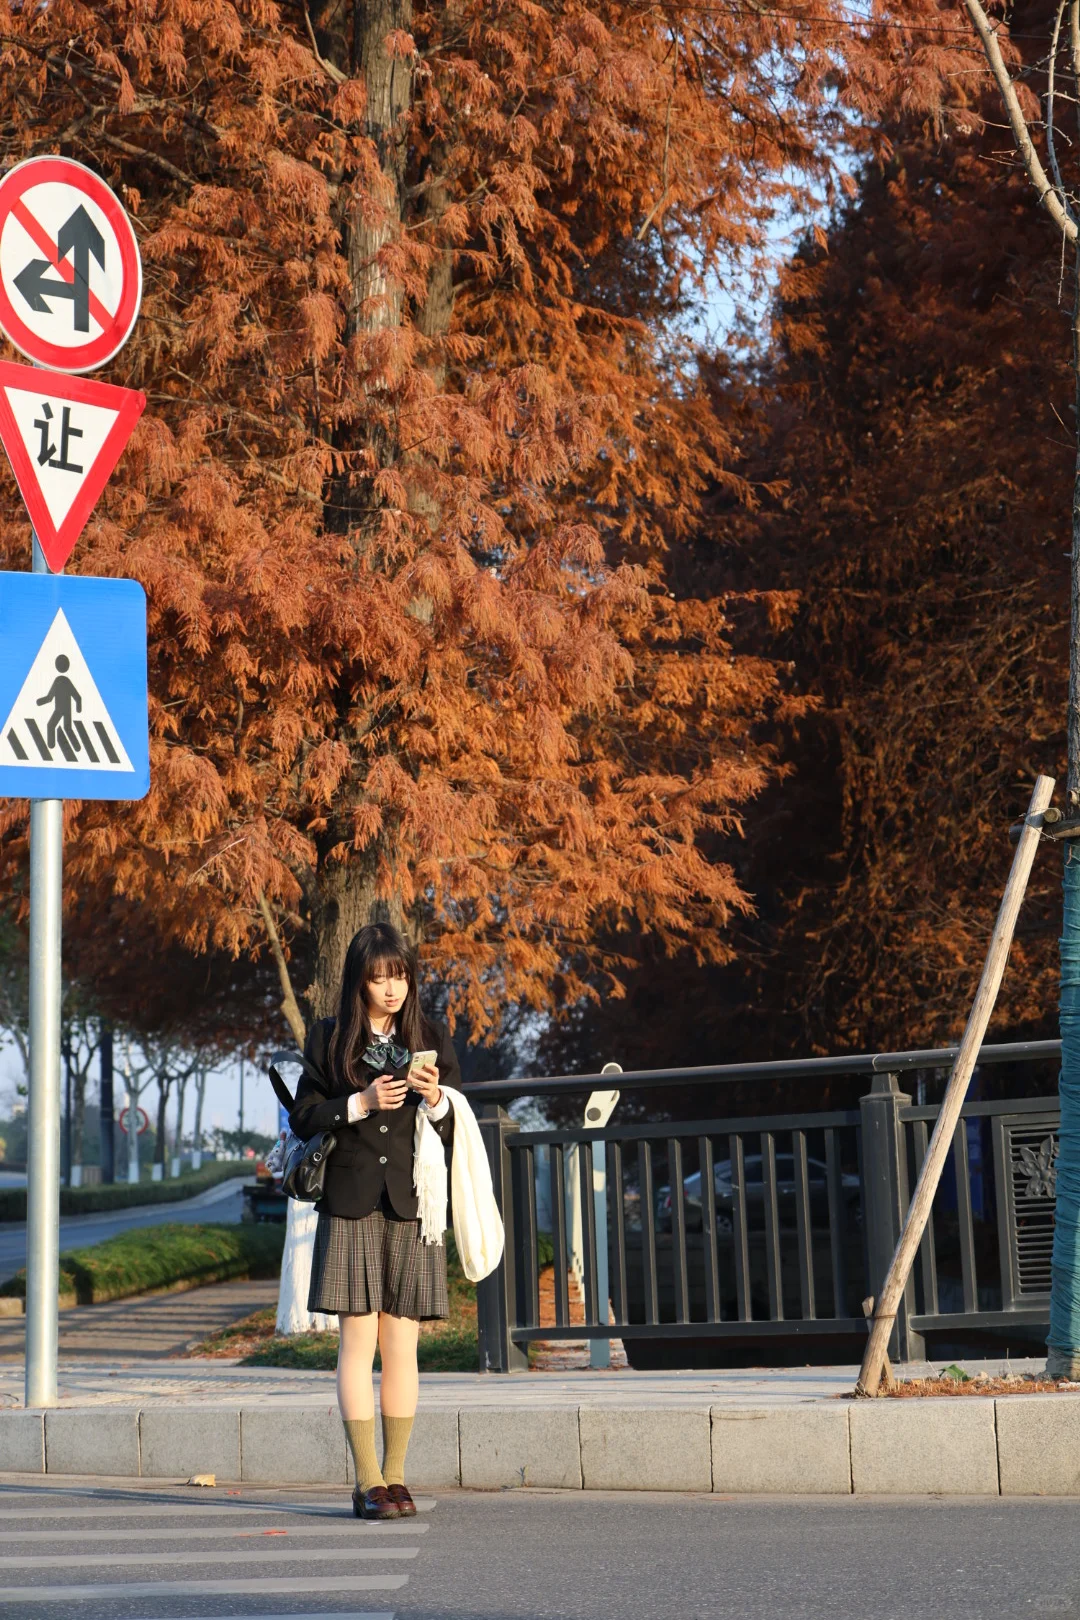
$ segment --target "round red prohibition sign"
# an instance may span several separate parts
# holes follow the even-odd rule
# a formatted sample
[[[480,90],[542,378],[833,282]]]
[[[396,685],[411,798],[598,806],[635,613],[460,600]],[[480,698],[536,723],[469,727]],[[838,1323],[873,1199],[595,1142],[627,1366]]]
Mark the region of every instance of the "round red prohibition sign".
[[[125,1134],[129,1134],[129,1117],[134,1113],[137,1127],[136,1134],[140,1136],[146,1132],[149,1126],[149,1118],[146,1110],[141,1107],[133,1109],[129,1107],[122,1110],[118,1122],[121,1129]]]
[[[62,157],[38,157],[19,164],[0,180],[0,328],[23,354],[40,365],[75,374],[96,369],[117,353],[129,336],[138,313],[142,287],[141,261],[131,221],[116,196],[97,175],[80,163]]]

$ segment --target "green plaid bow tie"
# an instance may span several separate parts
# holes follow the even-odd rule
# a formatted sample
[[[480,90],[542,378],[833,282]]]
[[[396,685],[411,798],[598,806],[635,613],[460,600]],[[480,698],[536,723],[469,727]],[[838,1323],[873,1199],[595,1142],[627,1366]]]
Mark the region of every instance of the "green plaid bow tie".
[[[367,1046],[362,1061],[376,1071],[380,1072],[386,1069],[395,1070],[409,1063],[410,1053],[408,1049],[387,1038],[374,1041]]]

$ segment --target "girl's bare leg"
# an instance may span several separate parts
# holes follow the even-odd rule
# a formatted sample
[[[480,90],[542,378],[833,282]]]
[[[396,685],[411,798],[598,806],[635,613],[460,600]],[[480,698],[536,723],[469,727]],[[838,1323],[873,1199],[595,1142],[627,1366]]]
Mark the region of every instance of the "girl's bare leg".
[[[339,1317],[340,1338],[337,1371],[337,1394],[340,1413],[343,1420],[374,1420],[373,1361],[379,1335],[379,1318],[377,1312],[362,1315],[344,1314]]]
[[[380,1390],[380,1407],[384,1417],[411,1418],[415,1415],[418,1400],[417,1348],[419,1324],[417,1320],[381,1313],[378,1318],[378,1339],[382,1363]]]

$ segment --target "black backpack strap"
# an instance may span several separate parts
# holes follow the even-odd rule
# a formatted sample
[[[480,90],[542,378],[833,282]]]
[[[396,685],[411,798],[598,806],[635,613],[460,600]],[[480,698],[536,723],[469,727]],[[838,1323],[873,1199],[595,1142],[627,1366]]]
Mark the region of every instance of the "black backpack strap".
[[[282,1078],[277,1065],[283,1062],[297,1063],[322,1088],[325,1083],[324,1077],[299,1050],[285,1050],[271,1054],[268,1067],[268,1077],[279,1101],[289,1114],[295,1106],[295,1099]]]

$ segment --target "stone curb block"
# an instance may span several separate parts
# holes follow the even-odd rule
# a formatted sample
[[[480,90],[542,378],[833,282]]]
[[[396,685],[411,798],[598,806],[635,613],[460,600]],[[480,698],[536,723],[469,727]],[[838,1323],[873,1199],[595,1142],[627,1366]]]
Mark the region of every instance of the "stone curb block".
[[[336,1405],[316,1407],[267,1406],[242,1408],[240,1413],[241,1467],[240,1477],[245,1481],[276,1483],[351,1484],[352,1474],[343,1426]]]
[[[999,1398],[995,1403],[996,1409],[1000,1487],[1002,1495],[1080,1495],[1080,1401],[1054,1394],[1033,1395]]]
[[[994,1399],[973,1396],[921,1400],[917,1398],[861,1401],[849,1403],[853,1492],[857,1494],[947,1494],[998,1495],[999,1491]]]
[[[141,1469],[143,1477],[190,1476],[197,1473],[213,1473],[218,1479],[237,1480],[241,1478],[240,1415],[239,1409],[158,1405],[142,1408],[140,1416]]]
[[[139,1477],[140,1472],[139,1409],[107,1407],[85,1409],[48,1409],[45,1414],[45,1438],[46,1472],[53,1473]]]
[[[461,1482],[464,1487],[492,1488],[528,1486],[577,1489],[582,1487],[581,1448],[577,1408],[492,1407],[460,1409]]]
[[[407,1469],[410,1480],[422,1487],[456,1485],[460,1483],[459,1431],[458,1409],[421,1406],[417,1413],[408,1448]],[[376,1421],[377,1450],[381,1461],[383,1449],[381,1423]],[[347,1476],[351,1483],[352,1474],[350,1461]]]
[[[794,1494],[850,1494],[851,1474],[848,1404],[839,1402],[828,1405],[810,1405],[773,1409],[712,1408],[712,1454],[713,1488],[716,1492]]]
[[[421,1407],[413,1433],[408,1470],[418,1486],[515,1487],[788,1494],[1080,1495],[1080,1396],[1025,1395],[1014,1397],[815,1402],[757,1407],[642,1407],[493,1405],[486,1407]],[[136,1408],[103,1406],[0,1412],[0,1472],[162,1478],[214,1471],[220,1480],[349,1486],[353,1471],[335,1404],[220,1406],[163,1403]]]
[[[5,1471],[45,1474],[45,1413],[41,1410],[4,1412],[0,1418],[0,1433],[3,1443],[0,1447],[0,1465]]]
[[[583,1488],[588,1489],[633,1490],[711,1491],[712,1486],[710,1409],[583,1407],[578,1408]]]

